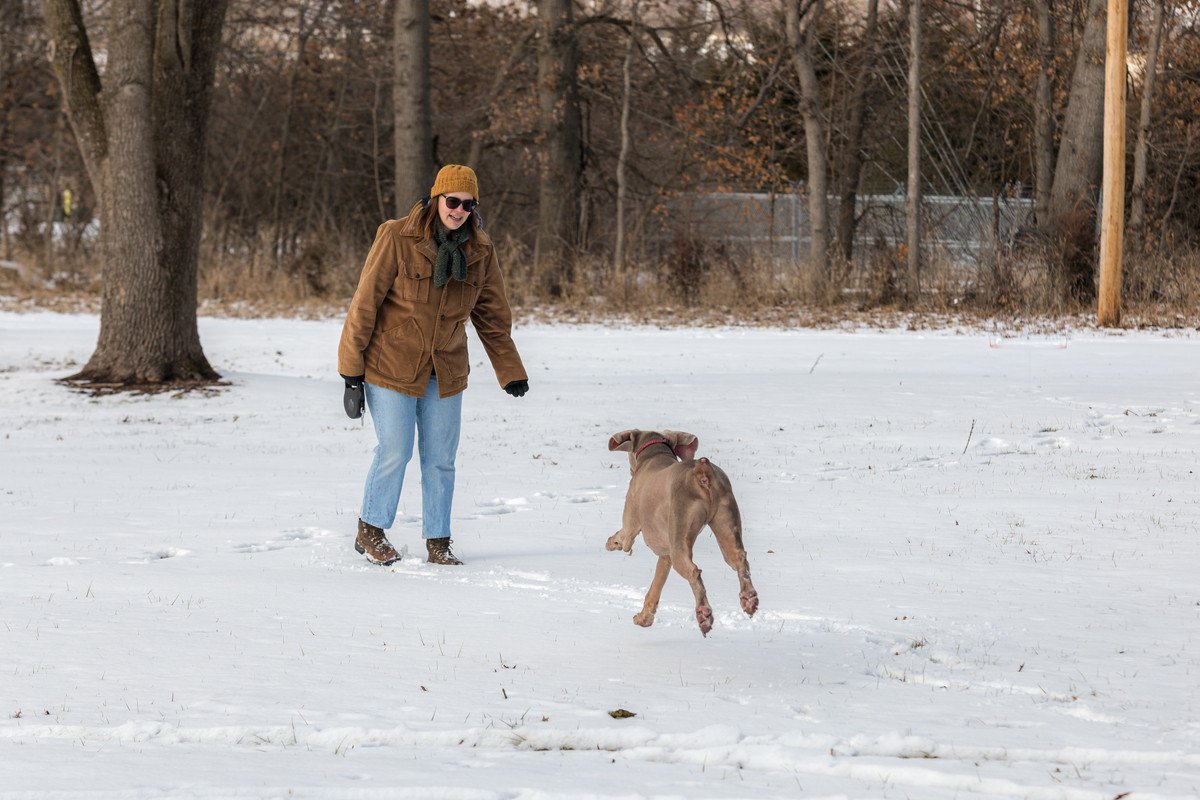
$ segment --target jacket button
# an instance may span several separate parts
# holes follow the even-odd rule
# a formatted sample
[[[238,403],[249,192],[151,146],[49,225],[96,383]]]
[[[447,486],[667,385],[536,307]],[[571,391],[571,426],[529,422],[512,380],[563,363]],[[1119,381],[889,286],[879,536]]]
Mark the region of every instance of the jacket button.
[[[441,320],[445,320],[446,319],[446,315],[445,314],[441,314],[440,317]]]

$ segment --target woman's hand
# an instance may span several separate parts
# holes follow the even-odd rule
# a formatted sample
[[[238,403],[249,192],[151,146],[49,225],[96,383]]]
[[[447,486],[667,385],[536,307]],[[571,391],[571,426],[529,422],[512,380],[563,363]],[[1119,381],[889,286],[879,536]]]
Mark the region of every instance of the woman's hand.
[[[521,397],[528,391],[529,387],[528,380],[512,381],[505,385],[504,391],[514,397]]]
[[[355,376],[341,375],[345,383],[345,388],[343,402],[344,409],[349,418],[357,419],[362,416],[365,405],[364,383],[365,375]]]

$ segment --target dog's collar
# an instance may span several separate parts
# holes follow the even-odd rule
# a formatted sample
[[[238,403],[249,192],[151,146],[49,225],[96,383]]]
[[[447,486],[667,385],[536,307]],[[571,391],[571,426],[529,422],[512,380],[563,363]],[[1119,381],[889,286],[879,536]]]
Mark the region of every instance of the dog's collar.
[[[634,456],[635,460],[639,457],[642,451],[656,444],[664,444],[671,448],[673,457],[674,455],[674,449],[666,438],[656,438],[658,439],[653,439],[645,443],[635,452]]]

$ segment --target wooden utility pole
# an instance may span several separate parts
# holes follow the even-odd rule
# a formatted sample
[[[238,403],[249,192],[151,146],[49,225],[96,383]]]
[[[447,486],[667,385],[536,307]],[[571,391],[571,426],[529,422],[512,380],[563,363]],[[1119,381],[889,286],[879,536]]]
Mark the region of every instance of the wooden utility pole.
[[[1120,323],[1120,297],[1121,291],[1125,196],[1125,102],[1128,0],[1108,0],[1107,36],[1105,82],[1105,114],[1103,160],[1104,164],[1103,177],[1098,315],[1098,325],[1114,326]]]

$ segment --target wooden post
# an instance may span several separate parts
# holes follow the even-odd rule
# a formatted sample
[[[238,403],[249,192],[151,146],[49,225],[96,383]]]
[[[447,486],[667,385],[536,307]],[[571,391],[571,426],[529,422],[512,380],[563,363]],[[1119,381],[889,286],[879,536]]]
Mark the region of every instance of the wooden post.
[[[1128,0],[1108,0],[1106,73],[1105,78],[1105,114],[1103,160],[1103,178],[1098,315],[1097,323],[1102,326],[1114,326],[1120,324],[1125,195],[1125,102]]]

